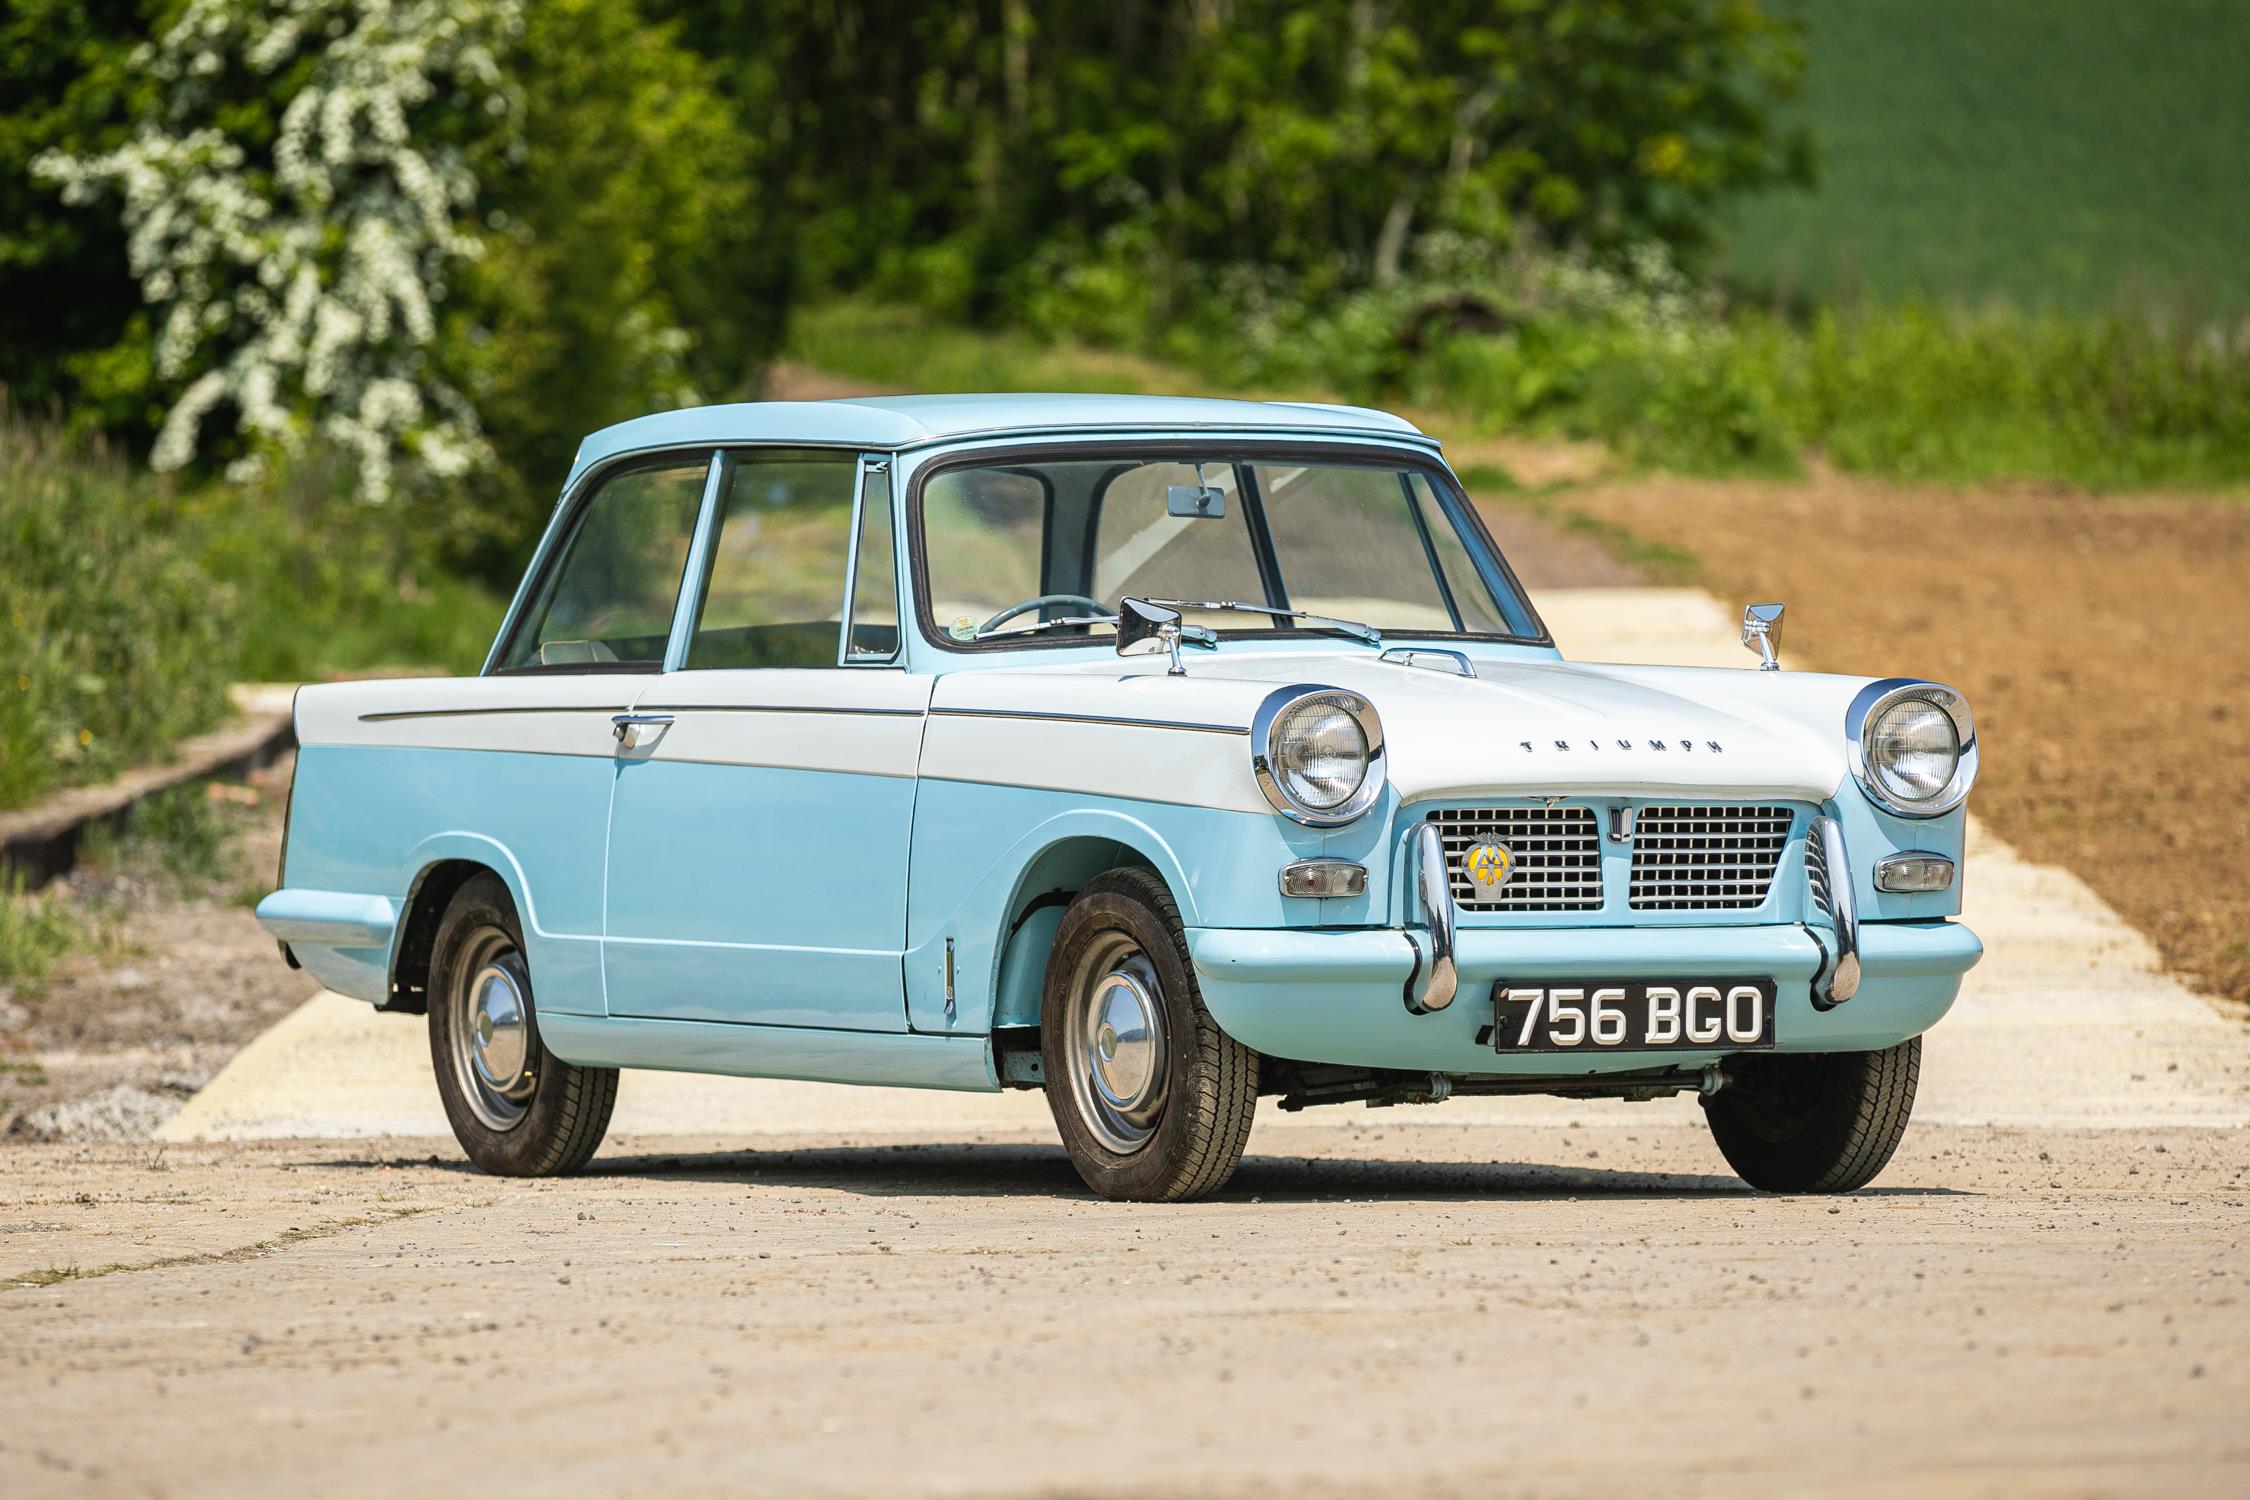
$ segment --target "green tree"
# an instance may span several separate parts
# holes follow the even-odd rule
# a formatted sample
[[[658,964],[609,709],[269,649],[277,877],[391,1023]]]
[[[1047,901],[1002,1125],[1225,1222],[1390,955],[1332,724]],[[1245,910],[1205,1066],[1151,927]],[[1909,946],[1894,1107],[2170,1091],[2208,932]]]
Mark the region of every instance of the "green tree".
[[[0,9],[0,376],[19,410],[87,404],[89,375],[108,395],[97,422],[145,441],[157,418],[102,368],[104,354],[125,342],[143,303],[127,269],[125,233],[114,212],[97,205],[66,205],[55,186],[33,180],[31,162],[53,149],[106,150],[123,143],[135,82],[129,55],[147,34],[146,6],[138,0],[12,0]]]
[[[1685,254],[1700,249],[1712,205],[1731,193],[1808,175],[1805,141],[1769,124],[1770,104],[1793,88],[1802,62],[1796,31],[1748,0],[1130,0],[1092,7],[1061,0],[982,0],[939,8],[897,0],[649,0],[707,55],[747,47],[763,60],[723,75],[744,107],[768,126],[767,193],[787,203],[806,280],[824,286],[879,273],[959,310],[993,312],[1054,272],[1113,262],[1161,309],[1198,271],[1233,266],[1283,277],[1315,294],[1390,281],[1427,246],[1541,244],[1611,253],[1651,239]]]
[[[521,152],[506,172],[490,175],[481,199],[491,250],[473,272],[464,300],[485,321],[475,334],[477,406],[512,479],[494,533],[505,549],[537,525],[585,432],[659,407],[752,394],[780,333],[785,307],[758,189],[759,143],[741,128],[734,104],[717,86],[718,65],[681,47],[668,28],[649,25],[632,7],[601,0],[546,0],[529,11],[522,47],[512,62],[524,111]]]

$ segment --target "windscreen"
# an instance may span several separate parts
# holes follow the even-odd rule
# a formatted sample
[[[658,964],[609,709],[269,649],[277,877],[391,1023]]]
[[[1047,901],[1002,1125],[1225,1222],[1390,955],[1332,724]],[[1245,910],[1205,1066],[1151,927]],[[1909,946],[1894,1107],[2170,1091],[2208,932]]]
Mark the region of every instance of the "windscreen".
[[[1301,630],[1309,623],[1263,609],[1336,617],[1402,636],[1534,637],[1536,621],[1451,482],[1437,469],[1333,459],[1119,453],[1097,457],[1031,458],[941,469],[919,486],[922,588],[929,624],[949,643],[1066,641],[1109,637],[1111,628],[1091,617],[1113,613],[1122,597],[1250,606],[1248,610],[1184,609],[1186,621],[1229,635]]]

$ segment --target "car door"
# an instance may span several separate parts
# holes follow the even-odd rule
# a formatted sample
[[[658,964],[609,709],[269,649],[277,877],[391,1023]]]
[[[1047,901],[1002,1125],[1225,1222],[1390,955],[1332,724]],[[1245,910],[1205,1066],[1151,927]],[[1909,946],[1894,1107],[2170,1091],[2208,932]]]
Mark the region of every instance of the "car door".
[[[600,960],[605,850],[612,786],[613,718],[629,708],[661,669],[713,461],[709,448],[630,461],[595,475],[574,493],[529,573],[523,595],[482,677],[419,686],[409,707],[369,716],[368,730],[380,743],[422,746],[433,752],[412,760],[408,784],[343,809],[353,819],[414,821],[400,811],[426,805],[442,818],[428,851],[508,862],[520,882],[525,908],[520,914],[544,1010],[599,1015],[606,1009]]]
[[[931,685],[899,667],[897,557],[888,463],[842,451],[760,449],[722,455],[665,672],[640,694],[619,746],[609,836],[604,961],[610,1015],[895,1032],[905,1030],[902,970],[906,880],[920,738]]]

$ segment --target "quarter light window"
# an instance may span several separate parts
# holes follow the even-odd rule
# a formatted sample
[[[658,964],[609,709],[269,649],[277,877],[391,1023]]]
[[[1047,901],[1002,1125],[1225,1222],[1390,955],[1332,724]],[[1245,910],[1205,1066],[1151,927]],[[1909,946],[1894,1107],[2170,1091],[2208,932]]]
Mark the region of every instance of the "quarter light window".
[[[707,458],[631,469],[604,481],[581,512],[576,528],[527,609],[499,669],[503,671],[654,671],[661,667],[709,467]]]
[[[847,560],[851,537],[856,455],[817,451],[770,451],[732,455],[727,465],[721,525],[711,549],[707,579],[685,665],[689,668],[835,667],[837,661]]]
[[[847,661],[888,661],[897,655],[899,640],[899,617],[888,467],[867,470],[862,488],[860,530],[853,579],[853,597]]]

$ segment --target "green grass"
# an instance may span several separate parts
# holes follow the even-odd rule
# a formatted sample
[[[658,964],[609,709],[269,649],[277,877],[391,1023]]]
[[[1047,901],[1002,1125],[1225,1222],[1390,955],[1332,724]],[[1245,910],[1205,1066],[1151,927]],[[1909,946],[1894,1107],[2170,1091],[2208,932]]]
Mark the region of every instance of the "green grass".
[[[1136,394],[1208,393],[1212,385],[1198,383],[1192,372],[1133,355],[1095,348],[1080,342],[1009,331],[967,330],[908,305],[859,299],[839,299],[801,306],[793,314],[784,356],[823,372],[901,393],[991,391],[1112,392]]]
[[[206,883],[227,874],[229,849],[238,831],[214,805],[203,783],[186,783],[145,798],[134,805],[122,832],[98,824],[81,839],[80,862],[97,868],[138,867],[161,870],[180,881]]]
[[[83,915],[65,895],[58,893],[27,893],[11,885],[0,891],[0,985],[33,985],[44,979],[67,955],[90,940],[94,933]]]
[[[2250,314],[2250,7],[2233,0],[1802,0],[1790,6],[1808,25],[1809,70],[1800,111],[1823,148],[1823,180],[1815,192],[1766,195],[1743,206],[1732,223],[1726,273],[1750,293],[1804,303],[1919,298],[1962,308],[1994,303],[2077,314],[2155,308],[2196,319],[2228,320]]]
[[[253,487],[170,483],[0,405],[0,808],[25,804],[58,787],[106,779],[131,766],[159,760],[181,739],[215,726],[230,713],[228,686],[241,680],[302,681],[343,673],[402,668],[476,669],[505,605],[498,593],[433,566],[415,515],[356,503],[335,467],[309,462]]]
[[[1525,313],[1508,333],[1430,339],[1406,361],[1389,357],[1415,294],[1295,316],[1302,338],[1267,332],[1256,351],[1172,329],[1160,336],[1165,348],[1212,351],[1194,365],[1093,349],[1069,338],[965,329],[911,308],[846,299],[805,309],[792,328],[791,356],[824,370],[894,390],[1083,390],[1263,394],[1399,405],[1441,414],[1468,430],[1543,432],[1602,441],[1637,463],[1686,472],[1795,474],[1809,448],[1848,470],[1918,480],[1969,482],[2027,478],[2101,489],[2250,485],[2250,341],[2180,333],[2127,317],[1946,313],[1915,306],[1825,312],[1806,324],[1750,311],[1724,318],[1677,293],[1653,294],[1618,284],[1576,301],[1527,299]]]
[[[0,410],[0,643],[0,808],[28,801],[53,785],[105,778],[222,719],[229,711],[226,668],[234,602],[202,573],[164,490],[114,456]]]

